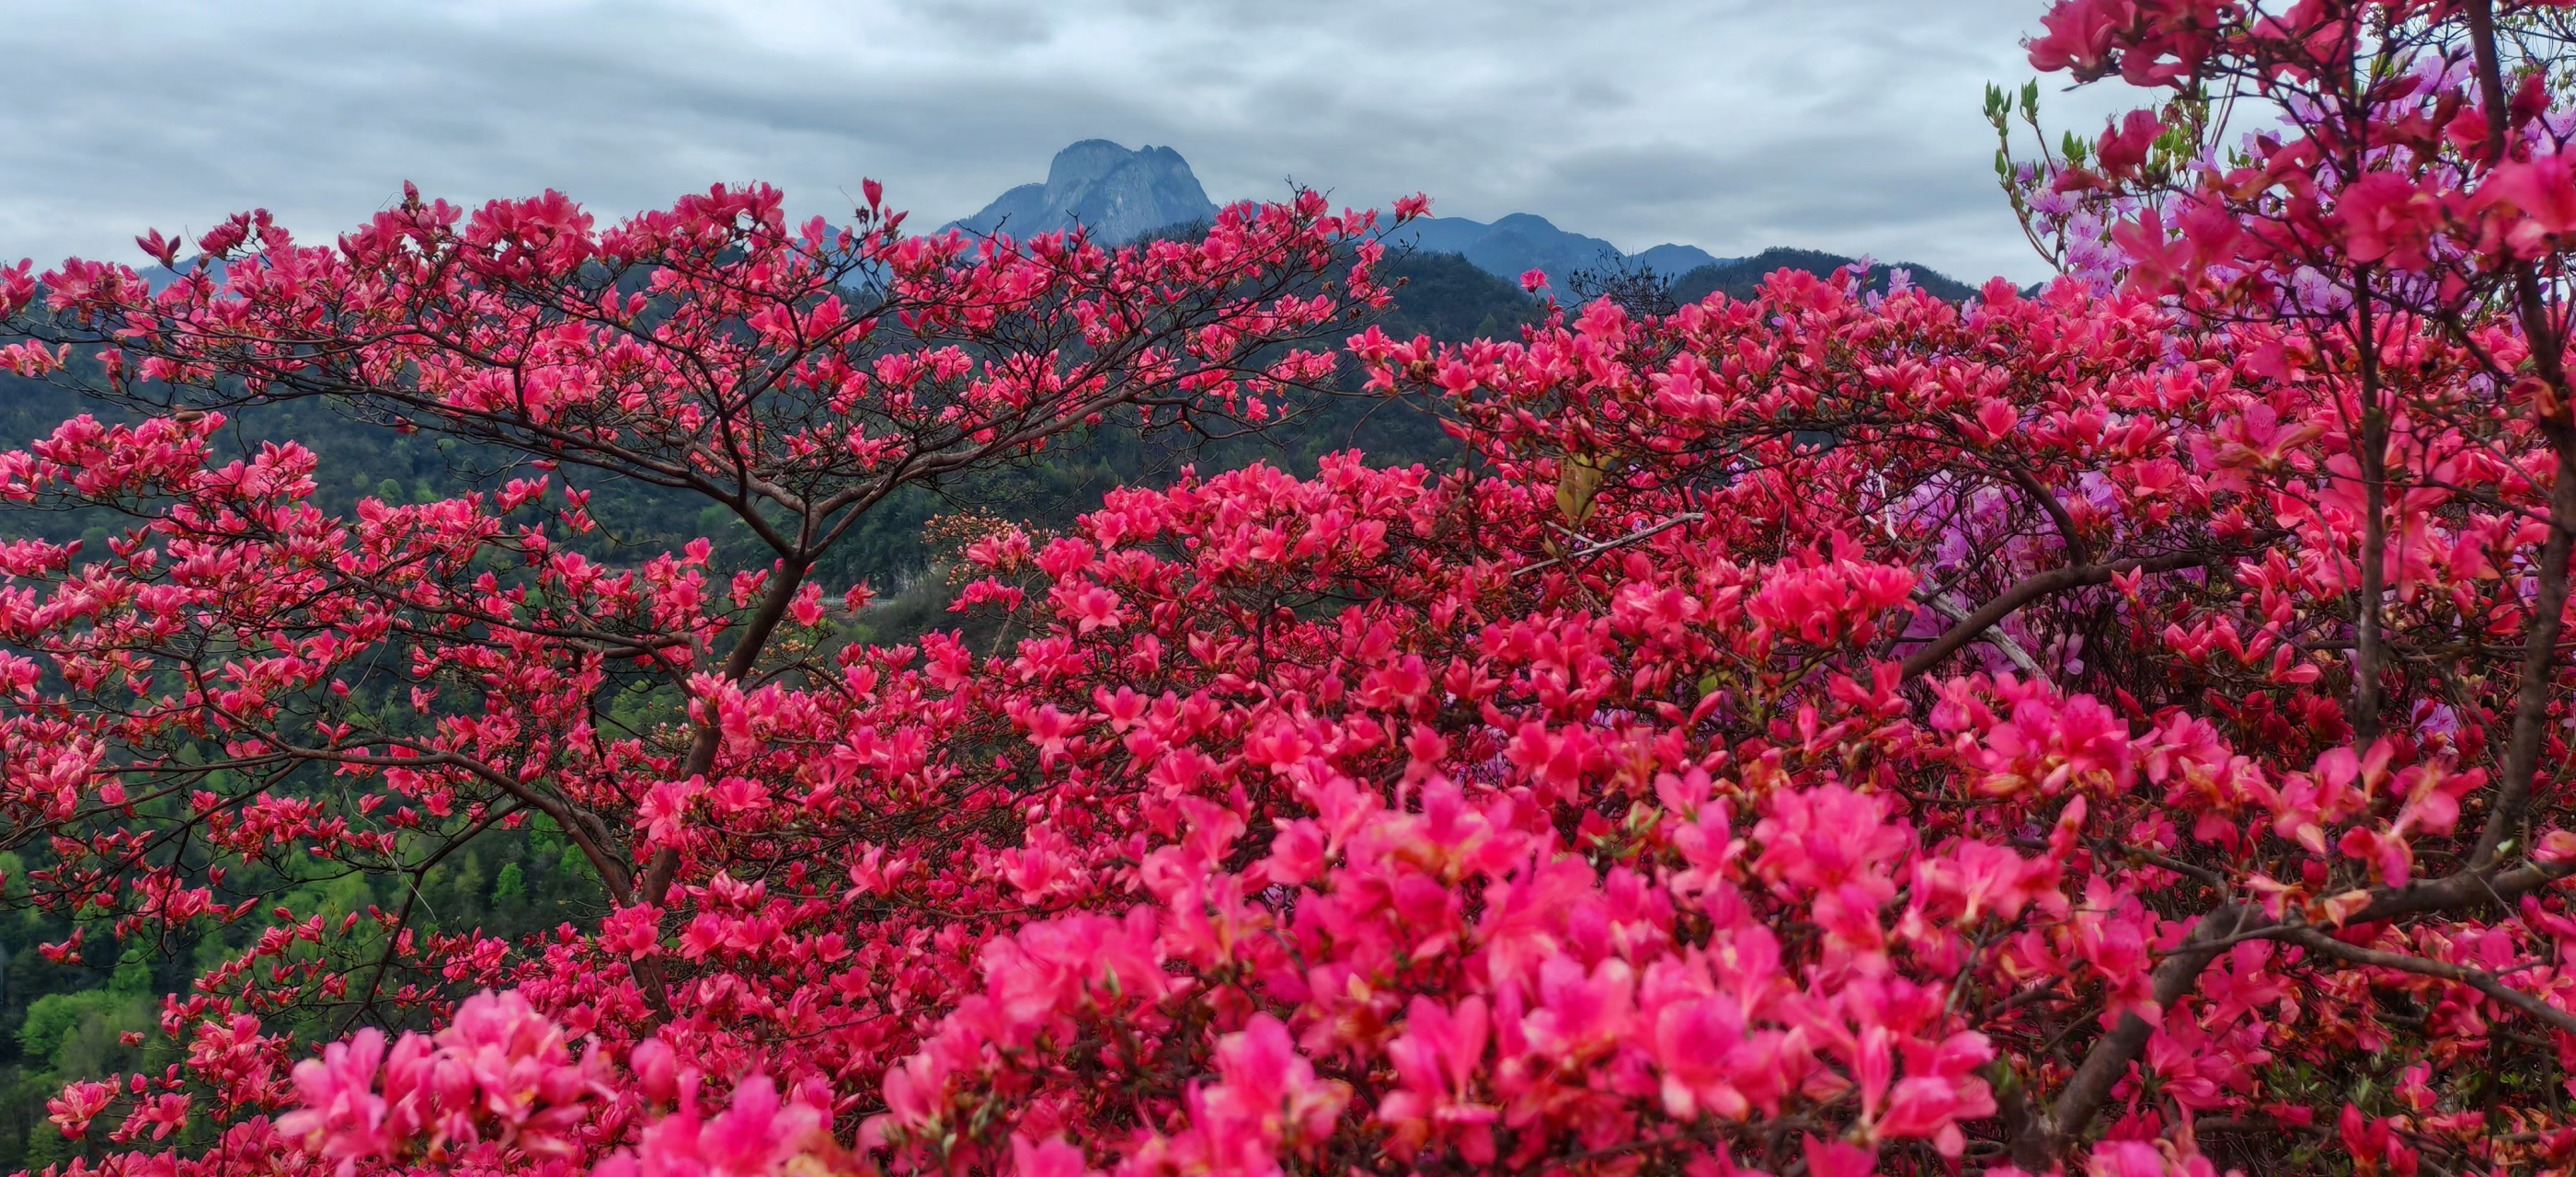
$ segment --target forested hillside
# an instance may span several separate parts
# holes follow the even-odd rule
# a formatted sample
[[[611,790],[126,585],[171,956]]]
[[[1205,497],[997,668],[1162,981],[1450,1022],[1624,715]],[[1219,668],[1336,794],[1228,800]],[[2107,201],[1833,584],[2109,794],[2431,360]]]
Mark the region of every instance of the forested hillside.
[[[1824,277],[1854,263],[1855,259],[1815,250],[1775,247],[1750,258],[1695,268],[1674,278],[1671,297],[1680,302],[1696,302],[1718,291],[1737,298],[1751,297],[1765,275],[1785,268]],[[1976,288],[1926,267],[1901,262],[1872,264],[1867,280],[1873,288],[1884,289],[1896,270],[1906,270],[1910,284],[1947,301],[1956,301],[1975,295]]]

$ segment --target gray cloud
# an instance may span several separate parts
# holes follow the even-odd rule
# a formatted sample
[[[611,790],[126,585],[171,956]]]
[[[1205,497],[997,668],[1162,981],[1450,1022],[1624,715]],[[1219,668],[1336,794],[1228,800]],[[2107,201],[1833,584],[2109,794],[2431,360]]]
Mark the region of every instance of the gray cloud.
[[[1175,146],[1219,199],[1277,196],[1288,179],[1330,187],[1344,204],[1377,204],[1422,189],[1440,213],[1485,219],[1524,210],[1631,249],[1672,240],[1731,255],[1781,243],[1917,260],[1961,276],[2038,273],[1992,182],[1980,86],[2029,76],[2018,46],[2043,0],[1849,0],[1831,5],[1770,0],[1633,0],[1615,7],[1430,0],[1399,7],[1353,0],[1142,0],[1036,3],[1008,0],[443,0],[394,6],[311,0],[212,5],[183,0],[0,1],[13,49],[9,118],[0,121],[0,254],[50,261],[71,252],[131,259],[130,237],[147,228],[199,230],[229,211],[263,205],[307,237],[326,238],[393,200],[405,178],[460,203],[558,188],[613,216],[722,180],[766,179],[785,188],[799,213],[834,213],[869,175],[928,225],[970,212],[1010,185],[1040,178],[1054,149],[1081,137]],[[2090,128],[2125,96],[2085,91],[2052,99],[2057,123]]]

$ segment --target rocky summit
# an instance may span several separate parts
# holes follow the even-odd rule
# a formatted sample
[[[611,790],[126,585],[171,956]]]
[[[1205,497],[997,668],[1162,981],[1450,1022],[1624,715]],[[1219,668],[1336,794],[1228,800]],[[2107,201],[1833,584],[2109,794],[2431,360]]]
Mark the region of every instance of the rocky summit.
[[[1006,232],[1017,238],[1083,225],[1100,243],[1117,244],[1171,225],[1212,220],[1217,210],[1181,155],[1169,147],[1147,146],[1133,150],[1108,140],[1090,139],[1072,144],[1054,156],[1046,181],[1013,187],[979,212],[953,224],[974,234]]]

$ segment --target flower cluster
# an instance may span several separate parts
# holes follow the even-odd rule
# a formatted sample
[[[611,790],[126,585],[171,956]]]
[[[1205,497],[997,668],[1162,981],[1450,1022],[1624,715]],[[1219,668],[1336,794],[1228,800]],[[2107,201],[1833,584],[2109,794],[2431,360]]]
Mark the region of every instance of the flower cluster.
[[[344,1177],[362,1160],[383,1160],[414,1153],[433,1163],[464,1154],[511,1151],[539,1161],[559,1160],[577,1153],[576,1129],[588,1116],[591,1103],[607,1094],[606,1072],[594,1046],[576,1062],[567,1047],[563,1030],[514,993],[486,993],[467,999],[434,1038],[406,1032],[387,1049],[383,1035],[370,1027],[326,1048],[321,1059],[298,1062],[292,1074],[298,1107],[275,1120],[278,1135],[337,1165]]]

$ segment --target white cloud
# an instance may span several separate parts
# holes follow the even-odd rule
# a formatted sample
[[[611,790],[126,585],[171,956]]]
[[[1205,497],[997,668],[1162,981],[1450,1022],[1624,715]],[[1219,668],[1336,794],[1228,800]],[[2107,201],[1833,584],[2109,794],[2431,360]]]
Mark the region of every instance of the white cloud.
[[[394,199],[404,179],[461,202],[559,188],[613,216],[719,180],[766,179],[786,189],[799,212],[833,213],[872,174],[925,225],[967,213],[1012,184],[1040,178],[1054,149],[1088,136],[1177,147],[1218,199],[1279,194],[1290,177],[1364,205],[1423,189],[1440,213],[1485,218],[1526,210],[1632,250],[1670,239],[1730,255],[1781,243],[1914,259],[1963,277],[2038,273],[1992,182],[1980,87],[2029,77],[2018,46],[2043,0],[1850,0],[1837,4],[1636,0],[1614,6],[1487,2],[1179,0],[1031,3],[1020,0],[638,0],[459,0],[413,5],[96,0],[80,5],[0,0],[15,46],[9,117],[0,121],[0,253],[49,261],[71,252],[130,258],[128,239],[145,228],[200,229],[230,210],[264,205],[306,236],[329,236]],[[2052,100],[2059,123],[2089,130],[2122,96],[2091,91]]]

